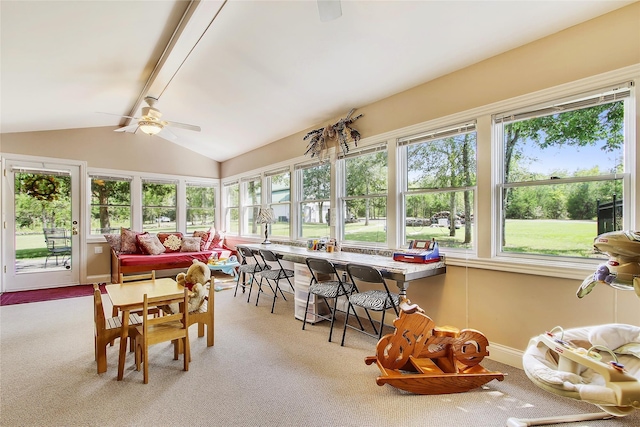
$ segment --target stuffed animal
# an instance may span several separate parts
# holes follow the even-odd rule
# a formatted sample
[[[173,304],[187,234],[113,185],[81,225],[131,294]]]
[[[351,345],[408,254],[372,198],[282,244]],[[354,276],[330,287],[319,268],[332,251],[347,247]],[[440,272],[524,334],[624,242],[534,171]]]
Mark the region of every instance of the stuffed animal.
[[[189,289],[189,312],[197,311],[203,303],[204,299],[207,295],[207,291],[211,281],[211,271],[206,264],[198,260],[194,259],[192,264],[188,269],[186,273],[179,273],[176,277],[176,281],[181,285]],[[172,312],[177,312],[177,306],[175,307],[170,307]]]

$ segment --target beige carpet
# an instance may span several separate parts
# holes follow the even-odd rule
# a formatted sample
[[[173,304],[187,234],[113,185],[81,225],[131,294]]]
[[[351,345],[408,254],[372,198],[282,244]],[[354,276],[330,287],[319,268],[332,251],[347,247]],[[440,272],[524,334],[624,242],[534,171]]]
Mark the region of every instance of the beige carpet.
[[[265,297],[257,308],[243,297],[233,298],[233,289],[216,292],[216,339],[214,347],[206,348],[206,338],[198,338],[195,324],[191,329],[192,359],[189,372],[181,371],[182,361],[173,361],[169,344],[154,345],[150,355],[150,383],[142,385],[142,373],[134,371],[132,354],[128,358],[124,381],[116,382],[117,346],[108,349],[108,373],[98,376],[93,358],[93,318],[92,297],[87,297],[2,307],[0,311],[0,426],[119,426],[123,425],[198,426],[505,426],[509,417],[536,417],[596,411],[594,406],[554,396],[533,386],[521,371],[486,359],[482,364],[487,368],[508,373],[504,382],[492,381],[482,388],[465,393],[434,396],[410,395],[389,387],[376,385],[377,367],[364,365],[363,359],[374,352],[375,340],[353,331],[347,331],[346,347],[339,346],[340,332],[329,344],[327,321],[311,326],[304,332],[293,314],[293,301],[277,301],[275,314],[270,313],[270,300]],[[575,423],[580,426],[639,426],[640,417],[635,414],[624,419]],[[106,310],[111,311],[105,295]]]

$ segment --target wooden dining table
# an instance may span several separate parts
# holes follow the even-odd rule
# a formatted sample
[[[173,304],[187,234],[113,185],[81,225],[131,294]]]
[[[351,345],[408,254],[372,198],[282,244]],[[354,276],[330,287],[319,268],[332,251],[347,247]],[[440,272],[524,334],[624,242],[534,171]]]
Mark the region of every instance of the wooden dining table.
[[[123,376],[127,350],[128,324],[129,315],[131,311],[142,310],[144,297],[145,293],[149,298],[160,297],[180,297],[184,292],[183,286],[178,284],[173,278],[161,278],[161,279],[126,282],[122,284],[112,284],[105,287],[108,295],[114,307],[118,308],[122,313],[122,329],[120,341],[118,368],[118,380],[122,380]]]

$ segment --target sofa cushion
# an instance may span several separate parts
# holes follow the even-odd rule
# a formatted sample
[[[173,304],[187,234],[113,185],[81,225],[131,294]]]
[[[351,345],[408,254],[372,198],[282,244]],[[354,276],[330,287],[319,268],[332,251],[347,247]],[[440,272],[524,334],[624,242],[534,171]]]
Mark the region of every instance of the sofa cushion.
[[[158,233],[158,237],[160,241],[165,248],[165,253],[179,252],[181,248],[183,238],[183,234],[180,232],[174,232],[172,233]]]
[[[164,253],[166,249],[160,241],[157,235],[153,234],[143,233],[145,234],[139,234],[136,236],[139,247],[143,254],[152,255],[158,255]]]
[[[213,234],[213,236],[211,244],[208,249],[221,249],[225,247],[223,245],[224,235],[217,230],[215,230]]]
[[[197,230],[193,232],[193,237],[198,237],[201,239],[200,246],[200,250],[208,250],[209,246],[210,232],[208,231],[203,231]]]
[[[211,254],[211,251],[204,251],[202,252],[188,252],[164,253],[154,256],[150,256],[139,254],[122,254],[118,256],[119,264],[123,267],[146,266],[150,266],[150,269],[155,269],[188,268],[192,263],[194,258],[206,263]]]
[[[137,244],[137,234],[144,234],[141,232],[137,232],[123,227],[121,230],[121,252],[127,254],[140,254],[141,252]]]
[[[115,253],[118,254],[121,252],[121,235],[119,234],[105,234],[104,236],[106,240]]]
[[[180,249],[180,252],[198,252],[202,249],[200,249],[201,238],[199,237],[183,237],[182,245]]]

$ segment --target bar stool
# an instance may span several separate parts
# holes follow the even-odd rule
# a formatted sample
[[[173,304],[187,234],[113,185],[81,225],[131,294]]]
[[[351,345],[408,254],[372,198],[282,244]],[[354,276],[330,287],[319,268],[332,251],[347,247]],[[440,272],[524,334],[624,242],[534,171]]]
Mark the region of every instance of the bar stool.
[[[283,267],[278,256],[270,250],[260,249],[260,255],[266,263],[270,262],[275,264],[270,268],[257,273],[260,277],[260,281],[258,283],[258,295],[256,301],[256,306],[258,305],[260,294],[264,293],[264,290],[262,289],[263,279],[265,279],[272,292],[273,300],[271,311],[273,314],[278,292],[286,302],[286,298],[279,284],[281,279],[286,279],[292,289],[294,288],[290,278],[294,276],[294,271]],[[274,286],[270,283],[273,282]]]
[[[354,283],[341,280],[340,276],[336,270],[335,265],[326,259],[316,258],[307,258],[306,263],[312,275],[307,298],[303,320],[302,330],[305,330],[307,314],[311,296],[313,295],[322,298],[330,313],[329,317],[315,312],[313,314],[317,317],[331,322],[329,337],[329,342],[331,342],[337,308],[337,302],[340,297],[351,295],[354,291],[357,292],[357,288]],[[364,329],[357,314],[358,313],[354,313],[361,328]],[[333,307],[328,303],[331,298],[333,301]]]
[[[377,269],[369,266],[349,263],[347,266],[347,271],[354,286],[356,280],[374,285],[376,289],[366,291],[352,294],[349,298],[349,303],[343,331],[341,346],[344,346],[344,343],[347,327],[357,330],[358,329],[348,324],[350,310],[356,313],[355,306],[362,307],[365,311],[374,330],[374,335],[361,328],[359,331],[369,336],[380,339],[383,331],[385,315],[386,311],[393,308],[397,317],[399,316],[398,308],[400,300],[399,295],[394,293],[390,292],[385,280]],[[369,310],[382,312],[382,317],[380,323],[380,331],[377,330],[369,313]]]

